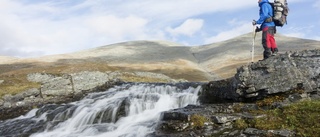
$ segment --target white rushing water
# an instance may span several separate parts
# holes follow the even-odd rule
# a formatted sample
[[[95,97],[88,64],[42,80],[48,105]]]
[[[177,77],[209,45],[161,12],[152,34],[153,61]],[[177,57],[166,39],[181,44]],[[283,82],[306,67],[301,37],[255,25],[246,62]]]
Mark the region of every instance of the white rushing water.
[[[124,85],[116,87],[104,92],[91,94],[81,101],[71,103],[78,107],[73,111],[67,111],[67,113],[72,113],[71,117],[53,127],[48,128],[43,132],[30,135],[33,137],[105,137],[142,137],[153,132],[155,129],[157,123],[160,119],[161,112],[173,109],[187,106],[189,104],[198,104],[197,100],[198,98],[198,92],[200,89],[200,85],[196,88],[190,87],[187,89],[180,89],[175,86],[165,85],[139,84],[134,85]],[[55,116],[54,120],[65,119],[65,115],[59,114]],[[120,114],[124,114],[121,118],[116,116]],[[124,110],[121,113],[120,109]]]

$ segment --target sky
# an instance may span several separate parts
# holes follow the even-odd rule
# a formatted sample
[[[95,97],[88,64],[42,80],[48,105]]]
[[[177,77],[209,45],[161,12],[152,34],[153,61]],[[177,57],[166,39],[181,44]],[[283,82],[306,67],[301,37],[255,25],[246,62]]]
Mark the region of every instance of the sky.
[[[259,14],[258,0],[244,0],[240,1],[232,0],[225,0],[221,1],[213,0],[0,0],[0,56],[29,57],[37,57],[45,55],[61,54],[79,51],[112,44],[123,42],[139,40],[160,40],[169,41],[189,46],[196,46],[209,44],[233,38],[237,36],[251,32],[253,27],[251,23],[253,19],[258,20]],[[320,40],[320,0],[288,0],[289,7],[288,24],[283,27],[278,27],[278,33],[288,36],[317,40]]]

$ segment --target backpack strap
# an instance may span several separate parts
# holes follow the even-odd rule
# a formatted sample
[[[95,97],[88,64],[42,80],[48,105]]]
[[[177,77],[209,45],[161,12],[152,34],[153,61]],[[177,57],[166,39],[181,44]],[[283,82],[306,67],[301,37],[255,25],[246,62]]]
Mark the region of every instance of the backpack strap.
[[[270,17],[265,20],[266,23],[273,22],[273,15],[270,14],[273,12],[274,12],[274,10],[273,3],[268,2],[268,3],[271,7],[271,8],[273,11],[268,13],[268,14]]]

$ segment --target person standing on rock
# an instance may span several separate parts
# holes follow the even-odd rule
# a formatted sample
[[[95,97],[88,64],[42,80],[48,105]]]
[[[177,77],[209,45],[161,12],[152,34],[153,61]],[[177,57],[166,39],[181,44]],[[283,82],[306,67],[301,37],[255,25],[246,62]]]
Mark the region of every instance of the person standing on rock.
[[[258,0],[258,2],[260,9],[259,13],[260,17],[257,21],[255,20],[254,19],[252,23],[255,27],[255,25],[260,24],[260,28],[258,27],[256,27],[256,32],[262,31],[262,45],[264,49],[263,55],[264,59],[266,59],[270,57],[272,55],[276,55],[278,51],[278,50],[274,36],[274,35],[276,32],[276,28],[275,24],[272,20],[273,13],[274,15],[273,9],[268,0]]]

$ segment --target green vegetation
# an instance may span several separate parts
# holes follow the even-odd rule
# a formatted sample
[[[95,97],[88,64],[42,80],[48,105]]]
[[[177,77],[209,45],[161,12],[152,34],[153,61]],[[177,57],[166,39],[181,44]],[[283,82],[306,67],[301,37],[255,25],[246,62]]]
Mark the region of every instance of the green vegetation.
[[[0,84],[0,98],[6,94],[11,94],[13,95],[19,93],[28,89],[35,88],[39,88],[40,86],[40,84],[39,83],[31,82],[27,81],[27,80],[25,75],[12,75],[10,76],[0,76],[0,79],[4,80],[3,83]]]
[[[316,101],[305,101],[293,104],[280,109],[266,110],[260,110],[252,111],[252,113],[259,114],[265,114],[266,116],[261,118],[251,119],[246,120],[242,119],[235,121],[235,127],[242,129],[249,127],[265,130],[288,129],[296,132],[298,136],[309,136],[320,135],[320,100]]]
[[[203,124],[208,121],[206,117],[196,114],[194,115],[192,115],[190,121],[191,122],[193,123],[193,127],[197,128],[201,128],[205,125]]]
[[[247,121],[243,119],[240,119],[236,120],[234,124],[235,128],[241,129],[245,129],[248,128],[250,123]]]
[[[286,98],[282,95],[283,96],[276,95],[274,96],[270,96],[266,98],[265,98],[262,100],[260,100],[256,102],[257,106],[261,107],[265,106],[269,106],[270,107],[273,103],[277,102],[281,102]]]

